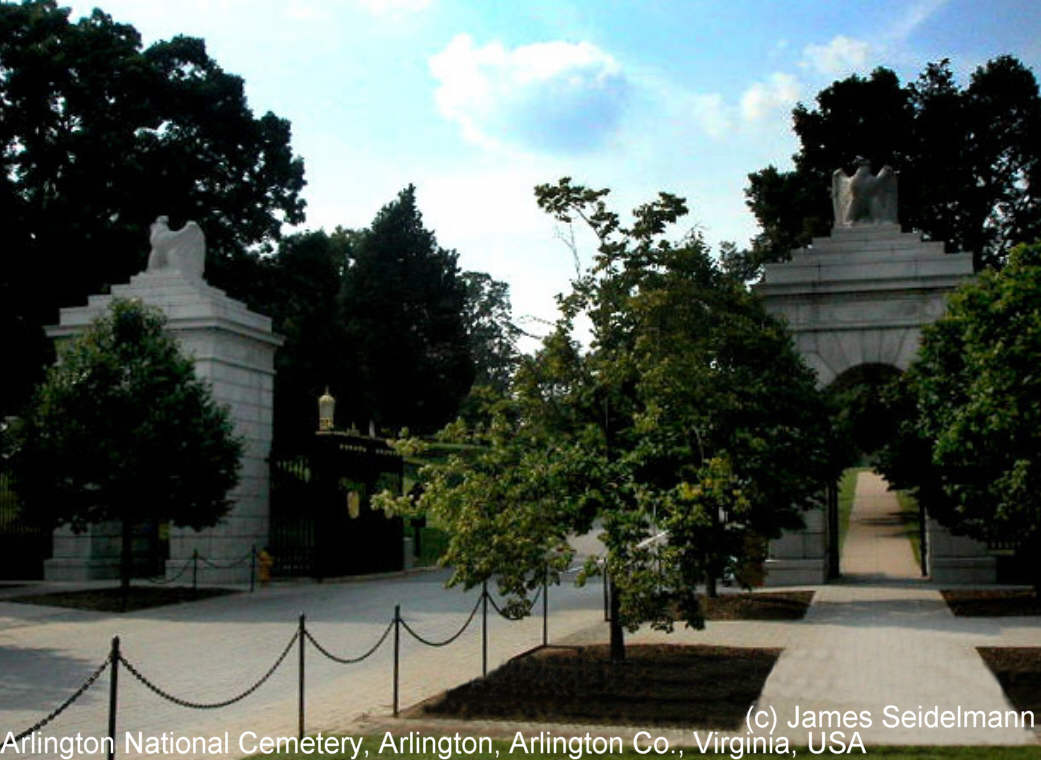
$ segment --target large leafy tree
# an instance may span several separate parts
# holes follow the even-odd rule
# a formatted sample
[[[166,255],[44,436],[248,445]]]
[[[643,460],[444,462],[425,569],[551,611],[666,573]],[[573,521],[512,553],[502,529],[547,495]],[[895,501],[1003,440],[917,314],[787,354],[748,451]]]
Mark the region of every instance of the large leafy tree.
[[[350,267],[344,277],[341,298],[342,317],[358,363],[351,370],[358,375],[362,392],[347,400],[347,418],[363,424],[372,419],[380,428],[396,431],[402,427],[425,433],[433,432],[453,418],[473,382],[474,370],[464,316],[467,299],[466,287],[459,270],[456,252],[439,247],[434,233],[424,227],[413,185],[399,192],[398,198],[382,208],[369,228],[360,232],[353,241]]]
[[[984,272],[950,296],[947,315],[924,330],[920,354],[906,374],[895,402],[910,414],[886,452],[880,467],[894,487],[912,489],[934,517],[955,530],[986,541],[1016,542],[1033,569],[1035,590],[1041,592],[1041,466],[1041,375],[1037,372],[1041,357],[1041,243],[1015,247],[1004,270]]]
[[[285,343],[276,354],[274,438],[280,450],[298,451],[301,444],[311,439],[316,428],[316,400],[327,385],[337,398],[349,398],[359,392],[356,375],[352,370],[356,363],[354,348],[348,339],[339,300],[340,291],[349,266],[353,240],[358,233],[337,227],[331,234],[319,229],[283,237],[275,252],[259,259],[247,298],[250,306],[272,317],[273,331],[285,337]]]
[[[227,493],[236,485],[243,444],[234,434],[228,411],[215,402],[207,385],[195,376],[192,360],[182,353],[174,338],[163,331],[163,314],[135,302],[114,299],[108,312],[62,349],[59,362],[49,369],[19,427],[13,463],[16,490],[30,518],[48,527],[68,523],[76,530],[100,521],[117,520],[122,526],[122,585],[128,587],[131,574],[131,539],[133,526],[147,519],[164,520],[198,529],[214,525],[232,506]]]
[[[451,527],[452,537],[443,561],[455,569],[451,582],[472,585],[494,576],[520,607],[546,571],[555,577],[571,561],[568,534],[599,530],[607,551],[586,573],[605,567],[611,582],[611,645],[613,659],[624,659],[624,630],[646,622],[669,629],[677,612],[689,625],[703,625],[694,588],[708,577],[716,577],[731,555],[744,555],[752,537],[776,537],[782,529],[801,526],[800,510],[834,473],[825,409],[811,373],[798,358],[782,326],[770,318],[738,281],[720,272],[700,238],[693,235],[674,245],[664,237],[667,226],[687,212],[683,200],[667,193],[636,209],[629,227],[605,205],[606,190],[590,190],[565,180],[536,188],[540,205],[560,221],[585,220],[600,241],[593,266],[573,283],[572,293],[561,299],[561,318],[536,355],[522,360],[507,394],[489,407],[485,425],[452,424],[442,434],[447,440],[471,446],[425,469],[426,485],[416,505]],[[575,327],[580,319],[592,327],[589,348],[581,346]],[[408,509],[411,504],[383,496],[386,507]]]
[[[923,233],[929,239],[947,241],[950,250],[973,252],[976,266],[1001,266],[1014,243],[1041,235],[1041,99],[1034,74],[1013,56],[1001,56],[976,69],[964,90],[955,83],[947,61],[929,64],[915,82],[902,84],[891,70],[879,67],[867,77],[851,76],[820,91],[812,108],[800,103],[793,111],[793,128],[801,143],[793,171],[783,172],[771,166],[749,175],[748,202],[762,230],[735,270],[749,271],[762,262],[788,259],[791,249],[808,244],[813,235],[827,235],[831,225],[830,178],[836,167],[851,171],[858,155],[869,159],[875,170],[888,163],[900,172],[900,217],[903,227]]]
[[[467,271],[461,275],[465,288],[464,321],[475,371],[474,385],[484,385],[502,391],[506,389],[519,359],[517,341],[524,333],[513,321],[508,283],[493,279],[487,272]]]
[[[144,268],[147,248],[141,235],[158,214],[167,213],[175,225],[193,218],[205,227],[208,247],[207,278],[239,295],[255,261],[247,251],[278,236],[281,224],[303,221],[303,165],[291,152],[289,123],[271,113],[256,119],[246,104],[242,79],[222,70],[207,54],[203,40],[180,36],[143,48],[138,31],[97,10],[75,23],[53,0],[0,4],[0,202],[4,209],[5,250],[0,265],[0,327],[19,358],[0,377],[1,411],[11,412],[38,378],[49,352],[40,326],[56,321],[57,307],[72,304]]]

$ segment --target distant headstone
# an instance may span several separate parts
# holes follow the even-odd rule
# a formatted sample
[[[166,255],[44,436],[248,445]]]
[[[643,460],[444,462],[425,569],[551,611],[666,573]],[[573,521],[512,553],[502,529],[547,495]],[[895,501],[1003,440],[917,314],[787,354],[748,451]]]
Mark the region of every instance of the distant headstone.
[[[858,167],[853,176],[848,176],[841,168],[834,171],[832,179],[832,196],[835,227],[848,227],[862,225],[898,224],[897,211],[897,174],[890,166],[884,166],[877,176],[871,173],[869,163],[866,159],[858,158]]]

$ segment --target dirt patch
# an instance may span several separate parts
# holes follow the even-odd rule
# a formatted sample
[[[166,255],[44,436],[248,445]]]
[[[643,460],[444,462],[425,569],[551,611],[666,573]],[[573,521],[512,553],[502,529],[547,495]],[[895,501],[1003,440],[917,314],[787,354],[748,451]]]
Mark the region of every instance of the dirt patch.
[[[702,609],[706,619],[711,620],[798,620],[804,617],[814,595],[814,591],[797,591],[795,592],[783,592],[728,594],[722,594],[715,598],[701,598]]]
[[[1006,696],[1015,708],[1020,711],[1032,711],[1034,715],[1034,726],[1041,726],[1041,647],[980,647],[976,649],[1001,685]]]
[[[631,645],[626,648],[627,658],[623,664],[610,664],[607,644],[579,647],[548,647],[514,659],[482,679],[476,679],[417,706],[407,713],[408,717],[428,716],[617,725],[696,726],[725,729],[738,729],[750,704],[758,698],[764,683],[781,650],[706,646],[654,645]]]
[[[982,590],[962,589],[950,589],[940,591],[951,610],[956,616],[1024,616],[1041,615],[1041,601],[1032,590],[997,589]]]
[[[27,595],[8,598],[3,601],[109,612],[126,612],[238,593],[236,590],[216,588],[193,589],[182,587],[159,587],[155,588],[131,587],[126,598],[125,607],[122,590],[118,587],[109,588]]]

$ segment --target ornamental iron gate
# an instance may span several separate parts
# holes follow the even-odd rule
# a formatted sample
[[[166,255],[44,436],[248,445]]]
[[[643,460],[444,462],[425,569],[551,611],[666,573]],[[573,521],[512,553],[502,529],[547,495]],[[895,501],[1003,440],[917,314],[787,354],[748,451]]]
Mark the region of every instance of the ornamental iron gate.
[[[317,434],[307,450],[292,455],[273,453],[271,463],[271,525],[268,552],[274,559],[273,575],[283,577],[299,576],[320,578],[400,570],[403,566],[403,526],[401,518],[389,518],[382,512],[371,508],[371,495],[386,488],[400,493],[402,485],[402,459],[384,440],[332,430]]]

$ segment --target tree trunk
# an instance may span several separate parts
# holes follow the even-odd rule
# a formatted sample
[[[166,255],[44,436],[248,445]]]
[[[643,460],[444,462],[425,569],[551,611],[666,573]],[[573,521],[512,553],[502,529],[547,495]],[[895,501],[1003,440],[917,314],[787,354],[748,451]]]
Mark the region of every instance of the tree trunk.
[[[620,619],[620,602],[613,581],[609,579],[610,637],[610,659],[612,663],[621,663],[625,661],[625,654],[624,631]]]
[[[705,572],[706,597],[710,598],[714,598],[718,597],[717,580],[715,569],[710,562],[710,568]]]

